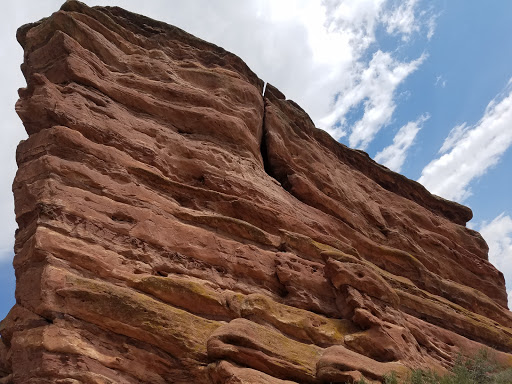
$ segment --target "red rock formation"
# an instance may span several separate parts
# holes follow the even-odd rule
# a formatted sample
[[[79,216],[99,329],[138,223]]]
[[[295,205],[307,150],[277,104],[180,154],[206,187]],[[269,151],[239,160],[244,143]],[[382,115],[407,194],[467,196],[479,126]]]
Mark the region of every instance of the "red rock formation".
[[[18,38],[26,53],[22,69],[29,86],[21,90],[17,110],[30,137],[16,151],[19,169],[13,186],[18,226],[14,263],[17,279],[16,304],[0,327],[0,383],[320,383],[353,381],[363,376],[376,383],[390,370],[403,377],[411,367],[428,366],[443,371],[460,352],[470,355],[485,345],[495,349],[498,360],[512,364],[512,314],[507,309],[503,275],[487,261],[487,246],[480,235],[464,226],[471,217],[470,209],[429,194],[422,186],[373,162],[365,153],[346,148],[315,127],[305,111],[269,84],[262,98],[263,82],[235,55],[166,24],[116,8],[92,8],[69,0],[49,18],[20,28]]]

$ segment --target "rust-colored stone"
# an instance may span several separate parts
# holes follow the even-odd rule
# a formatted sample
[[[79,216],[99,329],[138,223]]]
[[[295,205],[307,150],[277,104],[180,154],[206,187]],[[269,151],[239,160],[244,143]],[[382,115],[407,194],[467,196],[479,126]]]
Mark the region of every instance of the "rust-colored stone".
[[[16,305],[0,325],[0,383],[153,383],[278,384],[368,381],[378,383],[392,370],[401,378],[413,367],[430,367],[442,373],[460,353],[471,355],[487,345],[501,363],[512,366],[512,314],[508,310],[503,275],[488,262],[486,244],[480,235],[464,226],[472,215],[470,209],[430,194],[424,187],[372,161],[365,153],[347,148],[316,128],[305,111],[269,83],[262,97],[263,83],[238,57],[177,28],[115,7],[89,7],[77,1],[69,1],[48,18],[19,28],[17,37],[25,52],[22,69],[27,82],[16,108],[30,137],[17,147],[18,172],[13,185],[17,223],[14,264],[17,278]]]

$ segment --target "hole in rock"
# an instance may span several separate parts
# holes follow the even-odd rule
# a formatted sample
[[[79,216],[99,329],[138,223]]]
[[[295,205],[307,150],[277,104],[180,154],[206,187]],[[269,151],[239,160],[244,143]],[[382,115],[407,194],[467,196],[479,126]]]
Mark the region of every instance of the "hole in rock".
[[[116,212],[111,216],[111,220],[117,222],[122,222],[132,224],[136,223],[136,220],[128,215],[122,212]]]

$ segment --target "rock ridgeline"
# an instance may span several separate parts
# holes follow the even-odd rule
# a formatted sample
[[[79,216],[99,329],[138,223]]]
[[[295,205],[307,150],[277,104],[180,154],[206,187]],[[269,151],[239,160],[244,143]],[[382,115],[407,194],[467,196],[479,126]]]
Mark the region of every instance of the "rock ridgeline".
[[[13,187],[18,226],[15,248],[16,304],[0,325],[0,383],[119,383],[126,384],[145,383],[344,383],[364,377],[372,384],[393,370],[403,378],[412,367],[430,367],[443,372],[460,353],[471,355],[486,345],[493,349],[499,361],[512,366],[512,313],[508,311],[503,275],[487,261],[487,245],[478,233],[464,226],[472,214],[468,208],[432,195],[424,187],[372,161],[365,153],[345,147],[314,126],[307,113],[269,84],[262,98],[263,82],[237,56],[166,24],[116,8],[92,8],[72,0],[48,18],[19,28],[17,37],[25,52],[22,68],[27,82],[16,108],[30,137],[17,147],[18,170]]]

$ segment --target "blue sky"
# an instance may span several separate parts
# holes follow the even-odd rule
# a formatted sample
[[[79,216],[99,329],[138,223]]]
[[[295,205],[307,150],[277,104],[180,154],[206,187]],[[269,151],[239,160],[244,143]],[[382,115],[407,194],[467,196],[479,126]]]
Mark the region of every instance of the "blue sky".
[[[511,1],[482,2],[457,0],[444,1],[408,0],[279,0],[218,0],[189,0],[185,2],[119,0],[87,1],[88,5],[115,5],[165,21],[238,54],[261,78],[274,84],[308,111],[316,124],[347,145],[365,150],[375,159],[415,180],[422,182],[434,193],[470,206],[475,214],[469,225],[483,234],[490,247],[490,259],[505,275],[512,298],[512,180],[510,173],[512,166],[512,47]],[[25,85],[19,69],[23,53],[14,38],[17,26],[47,16],[60,7],[62,0],[6,2],[2,15],[0,55],[2,59],[0,109],[3,117],[0,132],[0,213],[4,218],[0,235],[0,319],[14,303],[14,273],[11,266],[13,238],[15,227],[11,187],[16,167],[14,161],[16,144],[26,136],[14,110],[17,88]]]

